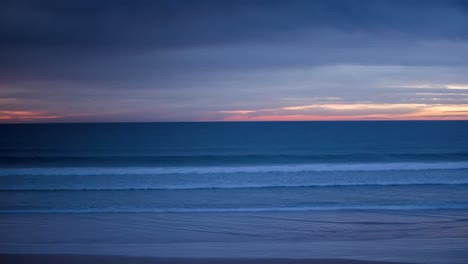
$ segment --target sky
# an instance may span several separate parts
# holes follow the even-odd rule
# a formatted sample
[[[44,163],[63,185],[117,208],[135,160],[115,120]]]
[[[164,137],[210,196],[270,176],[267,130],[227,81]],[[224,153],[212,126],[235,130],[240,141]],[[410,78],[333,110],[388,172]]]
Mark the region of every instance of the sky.
[[[0,5],[0,123],[47,122],[129,122],[152,121],[273,121],[318,120],[468,120],[468,1],[364,0],[284,1],[268,0],[205,1],[157,0],[1,0]]]

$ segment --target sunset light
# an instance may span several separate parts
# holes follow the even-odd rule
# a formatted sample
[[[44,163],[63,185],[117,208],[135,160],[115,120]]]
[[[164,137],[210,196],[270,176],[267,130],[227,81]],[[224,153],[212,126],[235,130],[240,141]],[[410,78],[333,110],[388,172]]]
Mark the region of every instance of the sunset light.
[[[0,264],[293,264],[468,264],[468,0],[0,0]]]

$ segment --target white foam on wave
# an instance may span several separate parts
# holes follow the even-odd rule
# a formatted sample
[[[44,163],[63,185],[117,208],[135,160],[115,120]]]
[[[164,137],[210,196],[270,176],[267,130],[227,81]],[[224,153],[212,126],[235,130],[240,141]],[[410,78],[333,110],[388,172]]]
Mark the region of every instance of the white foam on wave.
[[[1,187],[0,186],[0,191],[142,191],[187,190],[199,190],[222,189],[258,189],[281,188],[303,188],[326,187],[344,187],[348,186],[352,187],[379,186],[419,186],[458,185],[468,185],[468,178],[464,180],[436,180],[421,182],[412,181],[388,182],[356,183],[358,182],[330,183],[296,184],[231,184],[191,185],[152,186],[139,185],[127,186],[62,186],[58,187],[36,186]]]
[[[311,164],[264,165],[252,166],[215,166],[193,167],[81,167],[59,168],[6,168],[0,169],[0,176],[29,175],[127,175],[152,175],[175,174],[218,174],[241,173],[257,173],[280,172],[306,172],[349,171],[391,171],[414,170],[443,170],[468,169],[468,162],[407,162],[385,163],[333,163]]]
[[[235,212],[283,212],[306,211],[329,211],[352,210],[441,210],[445,209],[460,210],[464,210],[468,209],[468,204],[461,204],[457,205],[368,205],[330,206],[319,206],[297,207],[282,207],[242,208],[98,208],[76,209],[24,209],[0,210],[0,214],[21,213],[102,213],[212,213]]]

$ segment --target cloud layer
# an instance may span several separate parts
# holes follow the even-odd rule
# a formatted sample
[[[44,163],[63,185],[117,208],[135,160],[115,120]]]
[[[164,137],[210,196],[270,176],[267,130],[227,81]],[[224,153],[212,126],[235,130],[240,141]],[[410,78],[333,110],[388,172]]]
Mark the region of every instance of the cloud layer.
[[[468,6],[466,1],[260,1],[132,1],[128,0],[102,1],[83,0],[79,1],[12,1],[0,3],[0,122],[146,121],[251,120],[418,119],[468,119],[466,108],[468,104],[468,62],[463,54],[468,54]]]

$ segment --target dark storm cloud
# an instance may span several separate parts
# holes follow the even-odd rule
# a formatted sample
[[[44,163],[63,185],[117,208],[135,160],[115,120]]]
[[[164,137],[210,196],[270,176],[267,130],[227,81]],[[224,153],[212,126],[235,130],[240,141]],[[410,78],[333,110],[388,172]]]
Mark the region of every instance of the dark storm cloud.
[[[179,1],[175,0],[167,1],[93,1],[89,0],[73,1],[54,1],[46,0],[14,1],[2,1],[0,30],[1,36],[0,48],[4,52],[8,50],[14,51],[23,48],[40,49],[55,49],[81,52],[128,50],[188,47],[247,41],[258,42],[269,41],[290,42],[282,36],[292,31],[308,29],[333,29],[346,32],[364,32],[382,34],[403,35],[402,37],[414,39],[468,39],[468,25],[466,1],[381,1],[377,0],[361,1],[275,1],[271,0],[265,1]]]
[[[307,28],[334,28],[340,31],[403,34],[407,37],[418,38],[467,39],[468,35],[467,9],[465,1],[381,1],[377,0],[359,1],[338,1],[334,0],[320,1],[249,1],[245,0],[235,1],[132,1],[128,0],[102,1],[83,0],[79,1],[60,1],[40,0],[23,1],[2,1],[1,31],[2,37],[2,48],[32,47],[37,48],[65,48],[91,50],[97,49],[170,48],[185,46],[212,45],[218,43],[237,41],[256,41],[275,40],[274,35]]]
[[[43,79],[106,81],[117,77],[143,80],[148,74],[168,76],[179,70],[189,71],[210,68],[223,68],[319,65],[333,63],[382,64],[398,65],[466,64],[466,60],[460,58],[457,53],[465,51],[466,47],[450,43],[468,39],[468,10],[464,1],[381,1],[377,0],[361,1],[249,1],[245,0],[235,1],[109,1],[56,1],[44,0],[16,1],[2,1],[0,10],[0,54],[2,79],[12,81],[22,78]],[[414,42],[429,40],[451,42],[431,47],[406,47]],[[416,52],[400,52],[414,48]],[[434,51],[440,51],[442,55],[437,56]]]

